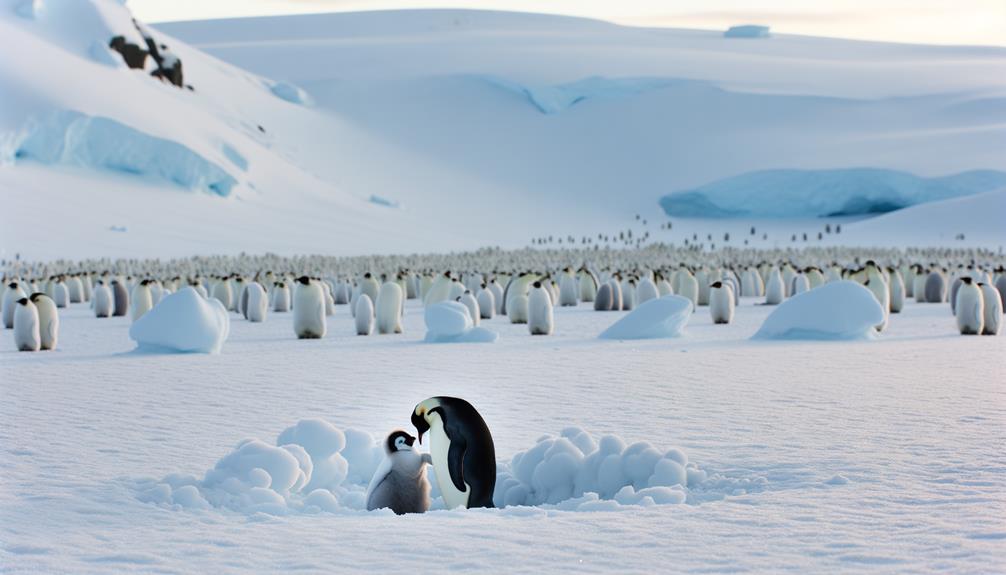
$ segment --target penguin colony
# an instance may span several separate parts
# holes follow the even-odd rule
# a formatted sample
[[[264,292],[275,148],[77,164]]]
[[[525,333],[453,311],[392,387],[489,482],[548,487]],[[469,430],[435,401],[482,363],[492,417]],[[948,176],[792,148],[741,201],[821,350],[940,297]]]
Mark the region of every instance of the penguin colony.
[[[354,318],[355,332],[361,336],[401,334],[405,300],[420,300],[425,305],[455,300],[467,308],[474,322],[494,320],[526,325],[531,336],[556,334],[555,309],[587,304],[597,311],[628,311],[653,298],[676,294],[691,300],[696,311],[706,306],[714,324],[731,324],[742,296],[770,306],[834,280],[856,280],[872,292],[886,314],[876,330],[883,331],[911,298],[920,303],[948,304],[960,334],[995,335],[1000,331],[1006,291],[1006,257],[993,251],[974,249],[921,249],[809,248],[798,250],[725,249],[706,251],[656,245],[638,249],[529,249],[510,251],[487,249],[464,253],[342,258],[319,256],[284,257],[278,256],[201,257],[171,260],[101,260],[37,263],[2,261],[4,289],[2,308],[3,328],[13,330],[16,349],[32,351],[57,348],[60,310],[72,305],[89,305],[95,318],[128,317],[135,322],[167,295],[189,285],[204,297],[217,299],[229,310],[253,323],[266,322],[270,313],[292,313],[294,335],[301,339],[322,339],[328,332],[327,320],[343,305]]]

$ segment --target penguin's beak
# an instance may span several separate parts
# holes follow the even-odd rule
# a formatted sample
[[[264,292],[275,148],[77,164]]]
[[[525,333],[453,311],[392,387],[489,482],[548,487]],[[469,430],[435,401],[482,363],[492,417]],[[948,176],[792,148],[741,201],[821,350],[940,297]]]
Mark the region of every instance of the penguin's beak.
[[[419,431],[417,434],[417,438],[420,444],[422,444],[423,431]]]

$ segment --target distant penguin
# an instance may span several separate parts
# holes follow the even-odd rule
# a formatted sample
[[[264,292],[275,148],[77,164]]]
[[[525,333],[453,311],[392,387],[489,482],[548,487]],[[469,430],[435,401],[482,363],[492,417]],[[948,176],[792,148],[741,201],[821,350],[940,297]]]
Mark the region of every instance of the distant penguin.
[[[129,300],[129,293],[126,287],[125,282],[120,279],[113,279],[111,282],[111,288],[113,295],[114,306],[112,315],[115,317],[125,316],[128,314],[130,305]]]
[[[678,281],[678,287],[675,291],[677,294],[688,299],[692,302],[692,309],[695,310],[698,304],[698,284],[696,278],[687,270],[683,270],[679,272]]]
[[[6,286],[2,303],[2,316],[5,329],[13,329],[14,323],[14,316],[18,300],[27,297],[27,296],[20,284],[16,281],[11,281]]]
[[[963,282],[962,278],[958,277],[951,284],[949,295],[949,301],[951,305],[951,311],[952,315],[956,315],[956,294]]]
[[[272,294],[272,308],[274,312],[280,313],[289,312],[291,305],[291,296],[290,289],[285,281],[279,281],[274,284]]]
[[[903,309],[906,296],[905,289],[905,284],[902,277],[902,274],[897,271],[892,269],[889,274],[890,278],[889,286],[890,305],[889,309],[890,313],[900,313]]]
[[[883,331],[887,326],[890,307],[890,292],[885,275],[881,269],[871,260],[866,262],[864,270],[866,279],[864,286],[868,288],[880,305],[883,312],[883,321],[876,326],[877,331]]]
[[[510,302],[508,306],[507,314],[512,324],[525,324],[528,322],[529,304],[529,300],[527,295],[519,294],[509,298]]]
[[[611,287],[612,299],[611,309],[614,311],[621,311],[623,308],[623,296],[620,282],[617,276],[614,276],[605,283]]]
[[[495,299],[492,291],[484,283],[479,291],[476,299],[480,312],[480,318],[489,320],[494,318],[495,312]]]
[[[243,304],[246,319],[251,322],[257,323],[264,322],[267,316],[268,308],[268,297],[265,290],[262,285],[255,281],[250,281],[245,285],[244,292],[246,301]]]
[[[637,284],[634,278],[628,278],[621,283],[622,305],[622,310],[630,311],[636,307],[636,298]]]
[[[398,515],[409,513],[424,513],[430,508],[430,485],[426,475],[426,465],[433,463],[430,454],[419,454],[414,448],[415,437],[404,431],[398,430],[391,433],[385,441],[385,457],[375,473],[368,487],[366,498],[367,509],[372,510],[388,508]]]
[[[404,292],[397,282],[389,281],[381,285],[375,303],[376,325],[378,334],[393,334],[402,333],[401,319],[402,309],[404,302]],[[369,295],[365,293],[361,295]]]
[[[938,271],[934,270],[927,275],[924,286],[925,302],[930,303],[943,303],[947,295],[946,281],[942,274]]]
[[[132,310],[131,317],[134,322],[139,319],[153,307],[153,301],[151,291],[149,285],[149,280],[144,279],[133,288],[130,299],[132,303]]]
[[[987,283],[979,283],[978,286],[981,290],[983,296],[984,312],[984,323],[982,331],[982,335],[998,335],[1002,323],[1003,309],[1002,302],[999,291],[994,287]]]
[[[790,294],[794,295],[805,292],[810,290],[810,282],[808,277],[802,273],[797,273],[792,278],[790,289]]]
[[[559,305],[566,307],[575,307],[579,301],[579,288],[577,280],[571,269],[567,267],[560,276],[559,285]]]
[[[326,316],[333,316],[335,313],[335,300],[332,286],[328,280],[322,280],[319,282],[324,292],[325,312]]]
[[[64,308],[68,307],[70,302],[69,291],[66,284],[62,278],[57,278],[54,288],[53,293],[50,297],[54,300],[57,307],[60,308]]]
[[[473,322],[473,326],[478,327],[482,316],[481,308],[475,296],[467,289],[462,295],[458,297],[457,301],[466,307],[468,310]]]
[[[709,307],[713,323],[716,324],[728,324],[732,322],[735,308],[735,300],[733,289],[730,285],[720,281],[716,281],[710,285],[709,302]]]
[[[97,318],[106,318],[111,317],[114,310],[114,298],[112,292],[107,285],[105,285],[104,281],[99,279],[94,283],[92,294],[92,300],[94,312]]]
[[[639,305],[653,299],[660,297],[660,294],[657,286],[648,276],[641,279],[636,288],[636,304]]]
[[[230,310],[234,309],[233,301],[234,297],[231,284],[227,279],[221,279],[213,285],[211,296],[221,302],[225,309]]]
[[[40,350],[53,350],[57,347],[59,327],[59,320],[57,307],[55,303],[50,297],[43,293],[39,292],[32,294],[29,298],[36,308],[38,316],[38,325],[40,340]]]
[[[374,325],[374,305],[367,294],[360,294],[357,298],[355,303],[354,318],[357,335],[369,336],[373,333]]]
[[[554,320],[553,305],[550,296],[540,282],[535,282],[528,296],[528,326],[531,335],[551,335],[554,328]]]
[[[373,275],[372,273],[368,272],[363,274],[363,277],[360,279],[359,284],[360,293],[368,295],[373,302],[375,302],[375,307],[382,286]]]
[[[488,283],[488,288],[492,293],[495,305],[495,315],[501,315],[502,311],[504,290],[498,281],[494,278]]]
[[[783,279],[777,267],[773,266],[768,273],[765,288],[765,305],[777,305],[783,302],[785,294]]]
[[[925,292],[925,285],[926,285],[929,273],[928,271],[923,271],[920,266],[918,273],[915,276],[913,282],[913,291],[914,297],[917,303],[926,303]]]
[[[302,276],[297,279],[293,299],[293,329],[299,339],[319,339],[324,337],[327,331],[324,296],[324,291],[320,284],[306,276]]]
[[[437,303],[448,301],[451,289],[452,279],[449,271],[441,274],[434,279],[430,285],[423,299],[424,305],[428,306]]]
[[[484,420],[471,404],[462,399],[443,396],[428,398],[416,406],[410,419],[417,430],[420,443],[425,432],[430,432],[430,455],[445,506],[449,509],[463,506],[468,508],[485,507],[494,507],[493,496],[496,479],[496,464],[495,449],[492,436]]]
[[[20,299],[16,302],[17,306],[14,313],[14,339],[16,348],[20,351],[39,351],[41,345],[38,312],[36,306],[26,297]]]
[[[964,335],[978,335],[983,331],[985,314],[984,305],[984,297],[982,291],[970,277],[964,277],[956,298],[956,318],[959,331]],[[930,294],[926,294],[928,299]]]
[[[600,288],[597,276],[584,265],[577,273],[579,292],[579,299],[584,302],[593,302]]]
[[[594,307],[594,311],[611,311],[613,308],[613,298],[612,289],[609,284],[605,283],[600,286],[593,299]]]

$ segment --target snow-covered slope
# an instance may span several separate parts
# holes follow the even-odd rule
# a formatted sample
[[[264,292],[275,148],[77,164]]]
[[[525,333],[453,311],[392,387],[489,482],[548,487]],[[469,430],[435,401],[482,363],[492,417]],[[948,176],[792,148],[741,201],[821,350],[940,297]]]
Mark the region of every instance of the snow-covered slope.
[[[155,27],[151,33],[184,63],[186,91],[125,67],[106,46],[108,33],[132,34],[128,12],[115,0],[33,2],[26,19],[21,1],[0,1],[0,49],[27,57],[1,58],[0,185],[18,217],[0,233],[0,250],[38,256],[192,254],[198,238],[214,238],[200,250],[359,253],[525,245],[532,235],[609,233],[639,213],[660,221],[660,196],[740,173],[769,169],[842,169],[857,165],[902,170],[929,177],[978,169],[1006,170],[1002,147],[1006,122],[1006,49],[914,46],[779,36],[756,42],[725,38],[720,33],[632,28],[575,18],[510,13],[448,10],[396,11],[177,23]],[[74,252],[29,241],[57,230]],[[74,213],[40,213],[39,206],[76,206]],[[104,233],[110,226],[126,227],[128,242]],[[180,186],[208,193],[177,194]]]
[[[661,205],[669,216],[713,218],[718,217],[774,218],[844,216],[884,213],[919,204],[1006,188],[1006,173],[988,170],[974,171],[937,178],[920,178],[912,174],[891,170],[869,169],[844,169],[840,170],[772,170],[755,172],[720,180],[698,188],[674,193],[661,198]]]

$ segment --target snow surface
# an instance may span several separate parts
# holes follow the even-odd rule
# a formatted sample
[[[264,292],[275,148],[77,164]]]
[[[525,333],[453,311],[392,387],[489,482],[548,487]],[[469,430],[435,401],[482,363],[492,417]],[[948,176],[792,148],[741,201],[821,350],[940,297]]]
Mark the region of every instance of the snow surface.
[[[884,322],[884,310],[870,291],[858,282],[846,280],[829,283],[786,299],[772,311],[753,338],[758,339],[785,339],[854,340],[872,339],[877,335],[874,327]]]
[[[624,27],[583,19],[511,13],[448,10],[392,11],[167,24],[151,30],[182,62],[193,91],[178,89],[123,66],[109,66],[108,34],[135,32],[127,12],[114,0],[39,3],[48,16],[29,19],[17,15],[22,2],[4,0],[0,7],[0,48],[30,57],[0,59],[0,188],[17,215],[0,232],[0,251],[35,258],[206,254],[187,238],[213,238],[210,251],[350,254],[469,249],[483,245],[522,246],[535,234],[596,235],[642,214],[654,223],[665,219],[657,201],[665,194],[752,171],[771,169],[842,169],[867,165],[930,177],[978,169],[1006,169],[1001,147],[1006,127],[1006,57],[1000,48],[914,46],[782,36],[763,42],[738,42],[715,32]],[[131,136],[173,142],[186,152],[171,164],[195,162],[204,175],[212,164],[234,180],[227,197],[205,202],[204,193],[175,194],[184,188],[209,189],[171,176],[187,170],[180,164],[140,175],[97,163],[47,165],[15,154],[26,134],[45,119],[67,113],[105,119],[129,128]],[[26,241],[38,231],[34,205],[75,206],[72,218],[58,213],[45,230],[59,230],[64,246]],[[110,243],[102,232],[113,225],[129,228],[130,242]],[[390,211],[369,198],[392,198],[405,208]],[[730,224],[702,222],[705,230],[722,236]],[[158,162],[149,155],[132,158],[128,165],[152,166]],[[673,231],[660,239],[681,243],[685,236]]]
[[[264,324],[234,319],[224,354],[129,355],[128,318],[95,319],[85,303],[61,310],[61,349],[51,354],[17,354],[6,334],[0,362],[0,565],[11,572],[416,572],[416,559],[432,552],[446,569],[473,572],[935,572],[986,572],[1003,563],[1006,549],[1002,520],[1006,477],[1001,446],[1006,442],[1006,412],[1001,385],[1006,341],[1000,337],[965,338],[957,334],[948,304],[907,304],[872,342],[750,342],[771,309],[743,297],[732,324],[714,326],[706,312],[692,316],[686,338],[622,342],[595,339],[616,313],[595,313],[589,305],[555,309],[557,332],[545,342],[501,316],[486,323],[501,336],[494,346],[423,344],[423,309],[408,300],[401,334],[360,338],[344,305],[338,307],[325,340],[296,341],[289,314],[271,314]],[[467,398],[477,407],[493,431],[501,473],[528,482],[528,503],[537,503],[568,487],[569,460],[616,435],[627,446],[642,441],[652,446],[638,463],[654,458],[695,465],[707,479],[642,496],[643,478],[619,498],[473,511],[436,511],[414,516],[335,509],[323,491],[304,503],[318,512],[265,513],[240,505],[213,506],[209,500],[231,476],[264,483],[266,466],[295,486],[306,458],[294,447],[278,455],[277,444],[297,445],[312,458],[347,460],[346,482],[363,485],[380,458],[357,471],[351,462],[366,461],[376,439],[396,428],[407,429],[414,404],[439,393]],[[667,484],[679,469],[662,463]],[[254,447],[234,448],[245,438],[258,438]],[[214,488],[184,482],[220,479]],[[948,358],[953,358],[953,377],[944,377]],[[631,472],[635,462],[610,468]]]
[[[229,335],[230,325],[230,316],[220,301],[212,298],[203,298],[194,288],[187,286],[165,297],[131,325],[128,336],[138,344],[137,349],[145,352],[206,353],[215,354],[220,352]]]
[[[618,320],[600,334],[600,339],[647,339],[679,337],[694,310],[691,300],[687,298],[675,295],[668,295],[646,301]]]
[[[873,214],[892,211],[923,203],[1006,189],[1006,172],[974,171],[935,178],[920,178],[912,174],[890,170],[868,169],[844,169],[840,170],[773,170],[748,173],[718,181],[690,190],[676,192],[661,198],[661,205],[668,216],[713,218],[720,217],[788,218]]]

